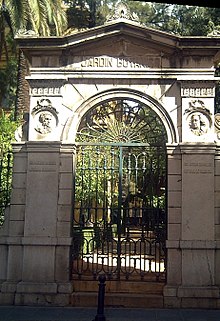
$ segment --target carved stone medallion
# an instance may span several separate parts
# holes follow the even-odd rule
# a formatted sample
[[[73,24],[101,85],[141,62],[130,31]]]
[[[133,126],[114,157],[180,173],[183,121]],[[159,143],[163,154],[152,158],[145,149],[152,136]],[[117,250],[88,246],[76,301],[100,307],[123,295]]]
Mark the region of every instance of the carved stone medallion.
[[[202,100],[196,99],[189,102],[189,108],[185,110],[186,118],[188,125],[189,128],[192,133],[197,136],[201,136],[207,133],[209,129],[211,126],[211,114],[210,109],[206,108],[205,104]]]
[[[208,120],[206,116],[203,113],[199,112],[194,112],[190,114],[188,118],[189,123],[189,127],[193,134],[197,135],[195,136],[200,136],[206,134],[209,128]]]
[[[50,133],[57,127],[58,123],[58,114],[57,110],[53,107],[51,102],[50,100],[46,98],[42,98],[37,102],[37,106],[33,108],[32,113],[33,116],[35,121],[34,124],[34,128],[38,133],[42,135],[46,135]]]

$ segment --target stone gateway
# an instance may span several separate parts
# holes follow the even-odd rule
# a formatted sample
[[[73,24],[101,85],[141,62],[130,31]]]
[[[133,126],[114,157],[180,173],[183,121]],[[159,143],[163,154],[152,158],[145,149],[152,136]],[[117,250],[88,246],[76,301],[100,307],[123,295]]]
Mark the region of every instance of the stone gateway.
[[[206,37],[181,37],[145,27],[124,12],[120,15],[116,15],[102,26],[61,37],[38,37],[19,34],[17,41],[29,64],[28,76],[30,103],[25,133],[20,127],[16,135],[17,140],[13,145],[14,160],[12,190],[10,206],[6,209],[4,225],[0,229],[0,305],[28,305],[83,306],[96,304],[97,281],[100,274],[106,274],[106,303],[112,306],[184,308],[220,308],[220,135],[219,116],[214,109],[216,81],[215,70],[219,62],[220,52],[220,38],[212,36]]]

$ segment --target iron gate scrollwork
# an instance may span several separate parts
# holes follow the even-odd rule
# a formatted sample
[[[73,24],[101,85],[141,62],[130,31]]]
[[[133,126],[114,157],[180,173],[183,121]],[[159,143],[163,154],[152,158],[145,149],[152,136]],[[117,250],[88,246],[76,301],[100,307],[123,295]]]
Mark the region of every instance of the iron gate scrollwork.
[[[100,273],[105,273],[109,279],[156,280],[163,279],[165,274],[166,205],[166,158],[164,144],[153,144],[149,137],[143,138],[143,134],[133,129],[142,129],[146,137],[144,129],[148,124],[146,118],[151,121],[150,131],[147,127],[152,139],[156,140],[152,133],[152,126],[164,130],[153,112],[147,110],[147,112],[137,103],[120,100],[103,107],[100,112],[100,106],[90,113],[87,127],[83,124],[79,133],[80,138],[77,147],[77,159],[76,163],[73,229],[73,265],[72,272],[73,278],[87,279],[92,278],[96,279]],[[158,139],[161,133],[157,129]],[[129,135],[129,125],[131,133]]]

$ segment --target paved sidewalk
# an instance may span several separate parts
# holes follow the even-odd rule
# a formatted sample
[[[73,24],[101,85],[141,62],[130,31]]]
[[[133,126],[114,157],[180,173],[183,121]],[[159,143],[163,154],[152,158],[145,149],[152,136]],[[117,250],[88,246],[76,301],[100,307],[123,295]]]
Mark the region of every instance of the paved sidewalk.
[[[106,308],[105,313],[106,321],[220,321],[220,310],[185,309],[126,309]],[[30,307],[0,306],[0,321],[93,321],[96,315],[96,308],[72,308],[68,307],[64,308],[51,307],[47,308],[43,307]]]

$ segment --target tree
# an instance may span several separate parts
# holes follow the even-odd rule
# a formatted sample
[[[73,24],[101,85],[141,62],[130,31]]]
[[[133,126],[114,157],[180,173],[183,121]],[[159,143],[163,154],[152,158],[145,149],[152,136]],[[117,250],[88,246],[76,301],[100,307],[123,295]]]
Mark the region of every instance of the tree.
[[[31,0],[0,0],[0,63],[5,57],[5,62],[2,69],[3,70],[0,74],[0,78],[6,83],[12,84],[8,78],[9,73],[5,72],[12,63],[12,61],[16,61],[18,66],[18,71],[15,67],[12,78],[15,79],[18,74],[18,85],[19,83],[18,91],[17,108],[20,112],[28,102],[23,98],[29,96],[26,94],[21,92],[21,88],[27,88],[27,84],[25,84],[24,75],[26,72],[26,64],[22,52],[17,50],[14,40],[14,37],[19,30],[32,30],[36,33],[43,36],[56,35],[61,35],[66,28],[67,24],[66,13],[62,0],[41,0],[37,1]],[[5,99],[8,94],[6,85],[1,88],[1,97],[4,101],[7,108],[10,109],[14,108],[14,104],[11,104],[11,100]],[[0,104],[2,106],[2,101],[1,99]],[[14,102],[15,100],[15,94],[14,96]]]
[[[108,7],[107,3],[114,3],[115,1],[116,0],[111,1],[107,0],[101,1],[103,0],[66,0],[65,3],[68,7],[67,12],[68,22],[68,26],[71,30],[72,28],[80,30],[82,29],[94,27],[103,23],[106,16],[108,12]]]
[[[198,6],[184,5],[165,3],[144,2],[140,1],[128,1],[127,3],[131,10],[137,13],[142,23],[148,26],[168,32],[184,36],[205,36],[220,26],[220,8],[214,8],[204,7]]]
[[[193,6],[208,7],[212,8],[220,7],[219,4],[220,3],[210,1],[208,2],[205,0],[172,0],[158,0],[160,1],[155,1],[156,3],[167,4],[167,2],[168,2],[175,5],[177,2],[180,5],[188,5]],[[148,2],[147,0],[142,0],[143,3],[143,1]],[[135,1],[137,0],[132,0]]]
[[[12,159],[7,152],[11,150],[11,142],[14,137],[14,133],[19,123],[14,120],[14,115],[18,115],[25,105],[27,110],[30,107],[26,97],[29,97],[28,88],[25,78],[27,71],[27,65],[22,51],[17,49],[14,39],[16,33],[20,30],[32,30],[39,35],[45,36],[54,35],[61,35],[67,25],[66,14],[62,0],[0,0],[0,108],[8,109],[12,111],[9,115],[3,112],[0,116],[0,225],[3,221],[4,210],[7,205],[10,198],[11,180],[12,175],[11,171]],[[14,113],[15,104],[18,110]]]
[[[170,22],[163,26],[163,30],[173,32],[171,33],[178,34],[184,36],[205,36],[212,31],[212,26],[214,26],[213,19],[211,12],[207,8],[203,7],[173,5],[170,14]]]
[[[220,8],[213,8],[197,6],[181,5],[166,3],[161,3],[137,1],[129,0],[131,1],[124,1],[129,7],[131,11],[136,13],[140,20],[140,22],[148,26],[176,34],[193,36],[206,35],[212,31],[212,30],[220,25]],[[111,12],[118,1],[116,0],[66,0],[65,2],[68,8],[67,12],[68,20],[68,27],[78,29],[89,28],[103,24],[107,17]]]
[[[58,35],[62,34],[63,30],[66,26],[66,14],[64,9],[62,0],[41,0],[37,1],[31,0],[0,0],[1,7],[0,11],[1,27],[1,33],[7,25],[10,28],[11,32],[15,34],[19,29],[32,30],[40,35],[49,35],[52,33]]]

